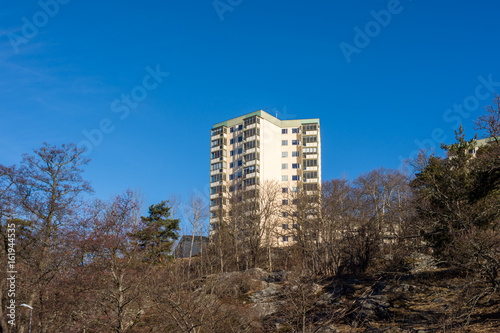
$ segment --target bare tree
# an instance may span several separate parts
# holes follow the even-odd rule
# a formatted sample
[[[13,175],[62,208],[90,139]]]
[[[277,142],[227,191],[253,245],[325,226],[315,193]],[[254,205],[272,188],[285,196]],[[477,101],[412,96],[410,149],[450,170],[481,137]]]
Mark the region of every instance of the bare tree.
[[[486,114],[479,116],[475,123],[476,126],[475,129],[483,131],[486,136],[491,138],[498,144],[500,144],[500,96],[496,93],[493,103],[493,105],[485,106]]]
[[[56,277],[62,265],[66,263],[65,258],[59,256],[60,238],[63,228],[73,218],[74,214],[80,203],[81,194],[91,191],[90,185],[82,179],[80,167],[88,163],[88,160],[82,157],[84,151],[71,144],[59,147],[50,145],[45,143],[40,149],[36,149],[32,155],[24,154],[20,167],[9,167],[1,166],[4,177],[9,177],[8,187],[13,206],[15,210],[12,215],[27,222],[32,239],[24,261],[27,272],[22,278],[26,283],[27,291],[25,302],[36,307],[42,298],[43,289]],[[38,325],[41,332],[47,331],[47,319],[43,318],[44,312],[38,311]],[[19,332],[24,332],[24,326],[20,326]],[[2,192],[8,188],[3,187]]]
[[[187,206],[185,209],[185,215],[192,228],[192,233],[189,256],[189,270],[191,267],[191,261],[193,253],[193,247],[195,243],[195,238],[198,238],[200,254],[201,259],[203,260],[203,250],[204,244],[202,239],[203,235],[206,231],[205,224],[207,218],[209,214],[208,205],[204,197],[197,193],[192,192]]]

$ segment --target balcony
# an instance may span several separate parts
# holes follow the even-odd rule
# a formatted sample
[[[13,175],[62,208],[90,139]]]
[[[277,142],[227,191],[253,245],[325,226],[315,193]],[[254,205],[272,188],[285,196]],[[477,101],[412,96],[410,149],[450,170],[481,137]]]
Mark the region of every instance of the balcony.
[[[219,169],[215,170],[212,170],[210,174],[212,176],[223,172],[223,169]]]
[[[316,130],[314,131],[305,131],[305,133],[303,134],[308,135],[317,135],[318,133],[318,131]]]
[[[209,223],[216,223],[220,221],[220,218],[218,217],[214,217],[209,219]]]
[[[260,153],[260,148],[256,147],[252,148],[250,148],[245,150],[244,153],[247,154],[255,152]]]
[[[217,162],[221,162],[225,160],[225,156],[220,156],[222,157],[217,157],[210,160],[211,165],[212,164]]]
[[[224,180],[216,181],[210,183],[210,186],[223,185],[223,186],[227,185],[227,182],[225,180],[224,178]],[[225,175],[222,176],[225,177]]]
[[[225,146],[219,145],[221,146],[215,146],[211,148],[211,153],[212,153],[218,150],[225,149],[226,149],[226,146]]]
[[[221,197],[227,198],[227,193],[225,192],[217,192],[219,193],[215,193],[210,195],[210,199],[213,199]]]
[[[223,207],[222,203],[221,205],[217,205],[213,206],[210,207],[210,211],[215,211],[219,210],[223,208]]]
[[[318,179],[316,178],[309,178],[307,179],[303,179],[303,182],[306,183],[318,183]]]
[[[314,147],[318,146],[318,143],[316,142],[310,142],[308,143],[304,143],[304,147],[311,147],[315,146]]]
[[[257,139],[257,135],[253,135],[253,136],[248,137],[243,140],[247,141],[253,141]]]
[[[245,174],[245,178],[252,178],[256,176],[256,172],[252,172],[252,173]]]
[[[258,124],[256,123],[255,123],[245,126],[245,129],[251,129],[257,127]]]
[[[221,134],[213,135],[211,136],[212,140],[215,140],[221,138],[227,138],[227,133],[219,133]]]
[[[304,167],[303,170],[312,171],[317,171],[318,169],[318,167],[316,166],[307,166],[309,167]]]

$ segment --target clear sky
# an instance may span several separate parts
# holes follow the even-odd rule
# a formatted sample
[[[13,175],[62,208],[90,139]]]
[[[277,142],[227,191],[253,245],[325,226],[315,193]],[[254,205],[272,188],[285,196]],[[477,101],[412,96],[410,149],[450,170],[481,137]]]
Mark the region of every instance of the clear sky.
[[[40,146],[43,141],[59,144],[72,142],[88,146],[90,162],[85,174],[99,197],[106,198],[129,188],[139,189],[145,196],[147,205],[158,202],[177,192],[186,198],[192,190],[207,193],[209,184],[210,130],[215,123],[260,109],[284,119],[321,118],[323,180],[345,176],[350,178],[379,167],[398,168],[402,159],[414,154],[419,145],[453,141],[453,129],[463,122],[469,136],[473,135],[473,121],[492,100],[492,91],[500,91],[499,28],[500,3],[495,1],[433,1],[429,0],[373,1],[308,1],[218,0],[168,1],[22,0],[3,2],[0,19],[0,164],[19,163],[22,154]]]

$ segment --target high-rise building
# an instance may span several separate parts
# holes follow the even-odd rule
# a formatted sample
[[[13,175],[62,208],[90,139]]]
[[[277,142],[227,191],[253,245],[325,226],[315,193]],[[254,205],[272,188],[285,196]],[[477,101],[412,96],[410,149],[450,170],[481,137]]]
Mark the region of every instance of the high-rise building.
[[[210,224],[212,229],[218,225],[227,214],[227,206],[233,193],[237,192],[242,193],[258,190],[260,184],[267,180],[276,181],[282,185],[283,193],[287,192],[312,191],[318,190],[321,183],[321,150],[320,127],[319,119],[281,120],[263,111],[259,110],[248,114],[215,124],[211,131],[210,200]]]

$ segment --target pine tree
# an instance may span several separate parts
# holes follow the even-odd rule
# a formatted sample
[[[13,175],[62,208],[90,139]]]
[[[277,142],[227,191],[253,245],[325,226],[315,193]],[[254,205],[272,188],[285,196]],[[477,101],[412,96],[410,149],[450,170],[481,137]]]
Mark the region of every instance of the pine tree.
[[[145,260],[154,264],[160,264],[171,258],[172,246],[179,236],[178,231],[180,230],[179,225],[179,219],[172,219],[170,211],[171,208],[166,201],[163,201],[158,204],[149,206],[149,217],[141,217],[141,222],[142,226],[139,231],[135,232],[131,236],[136,239],[141,250],[145,252]]]

